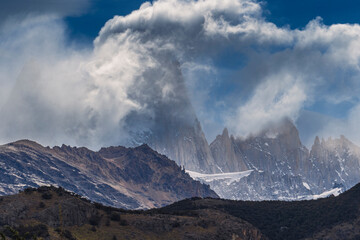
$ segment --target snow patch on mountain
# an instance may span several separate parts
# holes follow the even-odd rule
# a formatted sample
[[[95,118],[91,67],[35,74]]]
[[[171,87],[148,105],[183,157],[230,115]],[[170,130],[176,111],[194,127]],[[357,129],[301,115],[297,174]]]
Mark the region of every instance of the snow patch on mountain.
[[[308,183],[304,182],[303,181],[303,185],[306,189],[310,190],[310,187]]]
[[[187,170],[186,171],[193,179],[208,183],[218,180],[219,181],[225,181],[227,185],[229,185],[240,180],[245,177],[248,177],[254,170],[243,171],[239,172],[224,173],[214,174],[205,174]]]
[[[326,198],[332,196],[332,195],[336,197],[336,196],[340,195],[343,191],[343,189],[341,188],[335,188],[317,195],[305,196],[307,197],[302,198],[302,200],[316,200],[322,198]]]

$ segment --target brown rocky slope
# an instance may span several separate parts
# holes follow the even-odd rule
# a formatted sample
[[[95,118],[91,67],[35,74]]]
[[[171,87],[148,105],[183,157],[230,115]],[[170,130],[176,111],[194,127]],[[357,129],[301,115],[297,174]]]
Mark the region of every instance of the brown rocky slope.
[[[98,153],[85,148],[81,148],[65,146],[51,148],[42,146],[32,141],[24,140],[0,146],[0,195],[5,195],[17,192],[25,187],[37,187],[43,185],[57,185],[95,201],[108,205],[130,209],[160,207],[182,199],[196,196],[203,197],[218,197],[207,185],[194,180],[172,160],[156,152],[146,145],[133,148],[116,147],[102,148]]]

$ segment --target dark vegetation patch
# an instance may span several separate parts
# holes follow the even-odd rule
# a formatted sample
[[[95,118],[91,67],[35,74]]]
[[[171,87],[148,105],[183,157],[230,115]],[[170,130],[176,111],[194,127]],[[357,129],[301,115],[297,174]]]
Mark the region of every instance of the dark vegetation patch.
[[[63,230],[60,228],[56,228],[55,230],[62,238],[60,239],[65,239],[63,238],[70,240],[77,240],[72,234],[69,230]]]
[[[48,192],[44,192],[42,195],[42,199],[48,200],[52,199],[52,194]]]
[[[120,214],[116,212],[112,212],[110,216],[110,219],[113,221],[117,221],[118,223],[121,219]]]
[[[288,202],[278,201],[264,201],[260,202],[246,201],[242,201],[198,199],[195,198],[181,201],[160,209],[150,210],[150,211],[163,214],[180,215],[192,216],[193,211],[203,209],[217,209],[236,217],[240,218],[250,223],[259,229],[260,231],[271,239],[301,239],[306,237],[310,237],[315,233],[343,222],[350,222],[359,216],[360,185],[358,185],[338,197],[331,197],[317,200]]]
[[[39,208],[45,208],[45,206],[46,206],[44,202],[40,202],[39,204]]]
[[[25,194],[31,194],[36,191],[42,196],[42,199],[50,199],[44,196],[50,195],[52,197],[57,195],[64,197],[74,197],[91,204],[85,204],[87,208],[91,208],[92,215],[85,220],[91,225],[89,230],[94,231],[101,231],[101,223],[107,226],[114,225],[110,221],[117,222],[121,226],[125,226],[129,225],[125,214],[135,214],[141,216],[162,214],[176,216],[187,216],[198,218],[193,224],[204,229],[208,229],[219,224],[216,222],[211,222],[201,219],[202,209],[208,212],[215,211],[220,211],[248,222],[260,230],[265,235],[271,239],[282,240],[301,239],[312,236],[317,233],[325,229],[330,228],[341,223],[352,222],[356,219],[359,219],[360,211],[360,184],[337,197],[308,201],[285,202],[279,201],[267,201],[259,202],[226,200],[206,198],[194,198],[183,200],[162,208],[145,211],[141,210],[129,210],[119,209],[102,205],[97,203],[92,203],[88,200],[65,190],[63,188],[49,187],[32,188],[24,190]],[[45,224],[31,226],[23,226],[16,228],[7,228],[1,232],[10,238],[21,237],[30,240],[33,236],[45,238],[50,234]],[[173,222],[163,223],[164,225],[168,224],[172,228],[180,228],[185,224],[175,219]],[[36,206],[43,208],[49,207],[51,202],[43,201],[39,201]],[[74,239],[70,232],[59,231],[65,239]],[[135,224],[130,221],[130,224]]]
[[[123,226],[128,226],[129,224],[127,220],[123,219],[122,218],[119,222],[120,225]]]
[[[12,239],[22,239],[26,240],[29,239],[46,238],[50,236],[49,234],[48,227],[44,224],[37,224],[39,225],[27,226],[22,226],[15,228],[13,228],[9,226],[6,227],[2,234]]]
[[[92,215],[89,219],[89,224],[93,226],[99,226],[101,220],[101,216],[99,215]]]
[[[69,240],[76,240],[75,236],[74,238],[72,234],[69,230],[68,230],[64,230],[62,236]]]

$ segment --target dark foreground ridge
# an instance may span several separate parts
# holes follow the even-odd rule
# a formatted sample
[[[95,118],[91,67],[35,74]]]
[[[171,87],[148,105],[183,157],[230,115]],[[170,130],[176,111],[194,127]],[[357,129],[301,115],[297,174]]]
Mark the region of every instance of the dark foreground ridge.
[[[91,202],[79,196],[68,192],[61,188],[49,187],[27,189],[16,195],[0,197],[0,232],[8,238],[19,239],[23,237],[27,239],[41,238],[46,239],[84,239],[88,240],[111,239],[223,239],[243,239],[254,240],[267,239],[252,225],[240,219],[225,213],[211,209],[195,210],[183,215],[172,215],[168,213],[158,213],[151,211],[118,209]]]
[[[44,187],[28,189],[16,195],[0,197],[0,232],[9,237],[27,235],[29,240],[34,236],[46,239],[250,239],[288,239],[360,239],[360,183],[348,191],[336,197],[316,200],[292,202],[270,201],[258,202],[225,200],[208,198],[194,198],[183,200],[162,208],[144,211],[126,210],[118,209],[91,202],[61,188],[49,187]]]

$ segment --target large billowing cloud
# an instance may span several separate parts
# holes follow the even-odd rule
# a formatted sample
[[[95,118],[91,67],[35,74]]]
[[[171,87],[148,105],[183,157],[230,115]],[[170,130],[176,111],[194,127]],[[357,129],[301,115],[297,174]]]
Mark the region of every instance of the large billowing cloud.
[[[3,142],[25,137],[51,144],[69,143],[84,145],[96,148],[102,145],[118,144],[124,142],[135,125],[143,132],[153,128],[152,124],[171,117],[192,122],[194,115],[190,100],[210,137],[224,125],[228,126],[233,133],[239,136],[246,136],[259,131],[270,122],[276,122],[284,117],[297,118],[301,110],[320,101],[336,104],[346,101],[351,103],[353,108],[346,121],[342,121],[344,128],[356,121],[358,105],[360,41],[360,25],[340,24],[325,27],[319,19],[312,20],[303,30],[280,28],[263,18],[261,4],[250,0],[159,0],[152,3],[144,3],[140,9],[126,16],[116,16],[104,25],[94,43],[94,49],[79,52],[76,46],[65,45],[64,26],[57,20],[49,20],[45,17],[27,19],[14,28],[3,28],[0,37],[6,39],[0,45],[0,51],[5,53],[0,56],[1,71],[6,73],[6,79],[0,79],[1,83],[5,86],[2,90],[0,101],[2,108],[0,136]],[[241,59],[238,63],[222,66],[216,58],[229,50]],[[223,91],[227,85],[231,90]]]

